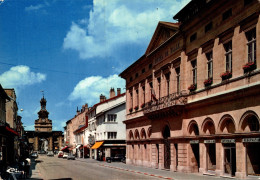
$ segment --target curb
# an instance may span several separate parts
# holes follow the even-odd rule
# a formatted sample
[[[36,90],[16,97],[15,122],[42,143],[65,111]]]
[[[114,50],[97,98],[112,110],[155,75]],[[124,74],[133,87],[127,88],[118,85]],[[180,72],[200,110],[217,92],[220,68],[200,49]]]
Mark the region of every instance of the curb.
[[[131,170],[129,169],[120,168],[113,166],[112,166],[101,164],[98,165],[103,167],[110,168],[111,168],[124,171],[130,172],[138,174],[140,174],[148,176],[155,177],[163,179],[174,180],[173,178],[160,176],[161,175],[156,175],[143,172]]]

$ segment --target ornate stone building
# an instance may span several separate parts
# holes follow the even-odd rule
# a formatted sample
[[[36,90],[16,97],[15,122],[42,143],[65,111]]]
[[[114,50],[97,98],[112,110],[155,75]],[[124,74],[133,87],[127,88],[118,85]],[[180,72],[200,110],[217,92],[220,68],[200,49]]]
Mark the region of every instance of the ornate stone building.
[[[38,117],[39,117],[35,122],[35,131],[26,131],[27,138],[28,136],[29,138],[29,142],[33,151],[49,151],[60,150],[63,144],[63,135],[62,131],[52,131],[52,122],[53,121],[48,118],[49,113],[46,108],[46,104],[47,102],[45,98],[43,97],[40,102],[41,106],[41,108],[39,112],[38,113]]]
[[[120,74],[126,81],[126,107],[127,114],[125,123],[127,136],[127,163],[137,165],[183,172],[197,172],[219,176],[234,176],[245,179],[247,175],[259,176],[260,172],[260,155],[254,152],[260,151],[260,73],[260,21],[259,14],[260,4],[258,0],[192,0],[173,17],[179,23],[159,22],[145,54]]]

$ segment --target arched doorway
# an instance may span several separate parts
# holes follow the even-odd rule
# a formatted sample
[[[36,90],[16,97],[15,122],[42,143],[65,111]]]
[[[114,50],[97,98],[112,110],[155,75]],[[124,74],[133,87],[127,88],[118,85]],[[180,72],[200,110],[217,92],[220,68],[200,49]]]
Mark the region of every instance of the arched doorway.
[[[170,129],[168,125],[167,124],[164,128],[163,132],[164,144],[164,168],[166,169],[170,169],[171,161],[171,156],[170,143],[168,138],[170,137]]]
[[[235,139],[222,139],[221,142],[223,147],[224,155],[224,173],[233,176],[235,176],[236,168],[236,150]],[[219,130],[221,134],[232,134],[236,132],[236,129],[235,122],[231,116],[229,115],[224,115],[221,119],[219,125]]]
[[[259,176],[260,174],[260,154],[258,153],[260,150],[260,138],[258,137],[249,136],[251,135],[249,134],[255,133],[259,133],[260,130],[259,125],[260,120],[258,116],[255,112],[251,111],[247,111],[242,117],[240,127],[243,133],[247,134],[248,132],[248,136],[242,140],[245,144],[246,150],[246,161],[247,173],[248,175]]]
[[[206,150],[207,154],[206,153],[207,170],[214,171],[216,170],[216,148],[215,139],[206,139],[208,140],[204,140],[204,142],[206,146]],[[208,118],[204,120],[202,127],[203,133],[206,135],[214,135],[215,133],[215,126],[213,120],[209,118]]]
[[[199,140],[191,140],[190,142],[191,152],[192,152],[190,156],[190,165],[194,168],[195,168],[197,172],[199,172],[200,164],[200,159],[199,144]],[[193,120],[189,123],[188,130],[189,135],[194,137],[199,136],[199,129],[196,121],[194,120]]]

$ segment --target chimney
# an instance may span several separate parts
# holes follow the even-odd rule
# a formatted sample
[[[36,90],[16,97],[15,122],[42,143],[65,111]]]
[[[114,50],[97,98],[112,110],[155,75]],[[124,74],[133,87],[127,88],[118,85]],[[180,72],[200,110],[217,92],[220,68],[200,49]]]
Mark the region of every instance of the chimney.
[[[121,94],[121,88],[117,88],[117,96]]]
[[[105,96],[101,94],[100,97],[100,102],[104,102],[106,99],[106,97]]]
[[[111,88],[110,91],[110,98],[111,98],[115,97],[115,93],[114,88]]]
[[[80,112],[78,109],[78,105],[77,107],[77,115],[81,113]]]

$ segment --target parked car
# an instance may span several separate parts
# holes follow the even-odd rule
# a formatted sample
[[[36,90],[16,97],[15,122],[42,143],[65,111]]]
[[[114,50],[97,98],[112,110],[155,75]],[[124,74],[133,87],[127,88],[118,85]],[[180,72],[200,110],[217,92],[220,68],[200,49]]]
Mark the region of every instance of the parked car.
[[[47,156],[53,157],[54,155],[55,154],[51,151],[50,150],[47,154]]]
[[[71,154],[70,153],[67,157],[67,160],[75,160],[75,156]]]
[[[42,150],[41,150],[37,153],[40,154],[46,154],[46,151]]]
[[[37,152],[33,152],[30,156],[32,157],[30,158],[36,158],[34,159],[38,158],[38,153]]]
[[[107,157],[106,160],[108,163],[117,161],[122,162],[126,163],[125,162],[125,158],[126,160],[125,155],[121,154],[117,154],[113,157]]]
[[[63,158],[63,152],[59,152],[58,154],[58,158]]]
[[[63,159],[66,159],[68,156],[68,154],[63,154]]]

